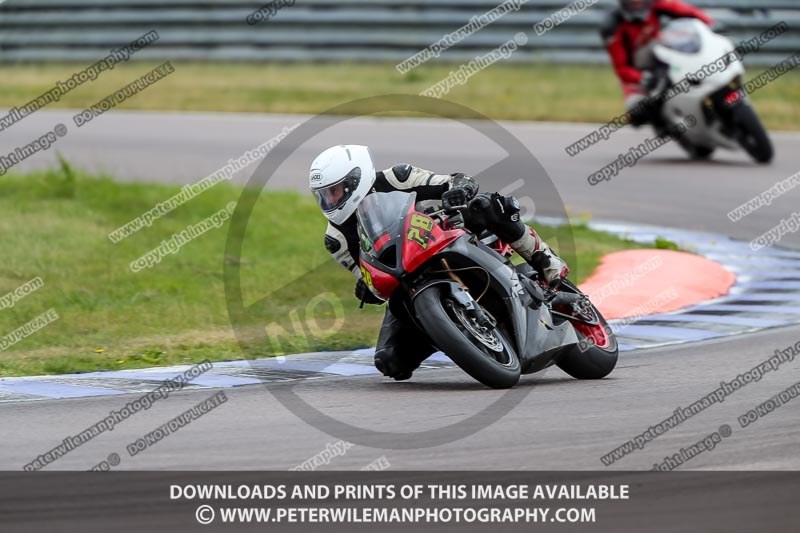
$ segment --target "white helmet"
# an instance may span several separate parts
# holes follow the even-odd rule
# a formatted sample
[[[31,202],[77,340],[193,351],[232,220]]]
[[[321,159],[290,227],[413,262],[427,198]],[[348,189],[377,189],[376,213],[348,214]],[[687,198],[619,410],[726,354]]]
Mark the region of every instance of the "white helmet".
[[[342,224],[354,214],[359,204],[365,197],[375,182],[376,172],[372,158],[367,147],[358,145],[342,145],[329,148],[321,153],[313,162],[310,169],[309,186],[316,197],[325,216],[333,223],[338,225]]]

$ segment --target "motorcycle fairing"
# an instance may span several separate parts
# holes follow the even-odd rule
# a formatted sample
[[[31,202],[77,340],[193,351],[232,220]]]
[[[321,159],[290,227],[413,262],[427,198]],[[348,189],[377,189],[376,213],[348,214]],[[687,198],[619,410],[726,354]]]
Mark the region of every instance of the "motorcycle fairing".
[[[502,294],[506,313],[513,325],[513,343],[519,357],[524,373],[534,372],[554,363],[561,348],[580,342],[570,323],[555,321],[547,305],[540,305],[541,299],[531,291],[521,282],[518,271],[504,258],[489,248],[471,243],[468,236],[464,235],[451,243],[438,254],[449,262],[457,264],[459,256],[466,262],[477,264],[488,272],[491,280],[490,289],[497,294]],[[415,296],[433,285],[448,281],[439,279],[431,281],[424,285],[416,292]]]
[[[696,145],[705,146],[719,146],[735,150],[738,146],[735,140],[725,134],[720,123],[716,125],[705,107],[711,98],[721,92],[727,93],[735,92],[744,74],[744,68],[741,62],[732,55],[735,46],[728,38],[716,34],[702,21],[691,19],[678,19],[667,25],[662,32],[667,37],[670,33],[678,31],[694,34],[699,44],[697,52],[682,51],[669,43],[666,37],[660,37],[653,47],[653,53],[659,62],[667,66],[668,79],[671,85],[678,85],[687,80],[691,81],[697,72],[703,69],[710,74],[689,84],[687,92],[679,92],[665,101],[663,111],[665,118],[673,125],[683,123],[687,115],[693,115],[698,122],[694,127],[688,127],[685,135],[689,141]],[[708,67],[721,58],[725,58],[726,67],[712,73]]]
[[[389,299],[397,288],[405,275],[413,272],[451,242],[466,233],[461,229],[444,230],[428,216],[416,210],[416,193],[403,193],[406,197],[399,216],[385,228],[386,232],[379,236],[366,234],[370,231],[365,229],[364,210],[380,207],[381,197],[388,198],[392,194],[392,205],[396,199],[396,193],[373,193],[362,204],[369,202],[376,205],[359,207],[360,219],[359,229],[362,248],[369,243],[360,253],[359,260],[362,275],[366,284],[376,295],[385,300]]]

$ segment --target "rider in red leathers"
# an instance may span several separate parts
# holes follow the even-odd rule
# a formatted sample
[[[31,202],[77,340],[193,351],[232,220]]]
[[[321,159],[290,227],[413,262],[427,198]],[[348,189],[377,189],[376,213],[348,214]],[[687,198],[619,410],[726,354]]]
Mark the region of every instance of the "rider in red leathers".
[[[658,124],[660,113],[660,105],[641,105],[658,82],[652,70],[649,47],[659,32],[665,20],[684,17],[696,18],[709,25],[713,23],[712,19],[700,9],[677,0],[620,0],[618,8],[611,12],[601,31],[607,50],[616,73],[622,84],[626,107],[629,111],[631,124],[638,126],[648,123]]]

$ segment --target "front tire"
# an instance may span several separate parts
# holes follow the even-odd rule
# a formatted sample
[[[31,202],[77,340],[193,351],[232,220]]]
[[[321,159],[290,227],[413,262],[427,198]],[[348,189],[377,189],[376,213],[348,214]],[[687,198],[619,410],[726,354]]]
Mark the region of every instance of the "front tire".
[[[774,155],[773,147],[770,139],[764,127],[752,106],[747,103],[740,105],[733,109],[733,121],[736,129],[738,142],[753,159],[757,162],[763,164],[769,163],[772,159]]]
[[[478,325],[464,321],[469,317],[459,316],[459,306],[450,295],[446,286],[434,285],[422,291],[414,300],[414,311],[420,323],[437,348],[441,350],[469,375],[486,386],[497,389],[512,388],[521,377],[521,366],[517,354],[509,341],[498,327],[491,330],[480,330]]]

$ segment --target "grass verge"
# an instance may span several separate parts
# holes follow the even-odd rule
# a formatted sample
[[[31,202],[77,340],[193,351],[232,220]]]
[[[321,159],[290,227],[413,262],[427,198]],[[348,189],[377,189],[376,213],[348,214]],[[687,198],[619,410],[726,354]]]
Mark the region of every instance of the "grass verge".
[[[241,196],[241,189],[222,183],[115,245],[107,237],[110,232],[178,192],[179,187],[153,184],[120,184],[107,177],[87,176],[63,164],[62,168],[39,173],[6,175],[0,181],[0,242],[5,253],[0,266],[0,297],[38,276],[45,284],[10,307],[0,308],[0,336],[8,334],[52,307],[60,318],[0,352],[0,376],[50,374],[153,366],[244,357],[229,323],[222,270],[226,263],[241,269],[243,299],[253,312],[242,320],[250,356],[266,356],[299,350],[347,349],[374,345],[384,307],[369,306],[361,311],[352,293],[355,280],[330,258],[323,245],[325,222],[312,198],[293,192],[265,192],[260,195],[247,225],[241,258],[225,257],[225,247],[230,221],[192,240],[151,268],[134,273],[128,265],[180,231],[210,216]],[[556,248],[572,232],[577,253],[571,260],[573,279],[580,281],[592,272],[603,254],[640,245],[580,226],[539,229]],[[324,291],[330,298],[317,301],[313,336],[295,334],[295,311],[303,311]],[[277,322],[291,333],[277,348],[266,336],[265,326]],[[277,298],[262,300],[273,290]]]
[[[393,64],[383,63],[189,63],[173,62],[176,72],[124,103],[122,109],[290,113],[316,114],[342,103],[369,96],[400,93],[417,94],[447,77],[459,65],[438,63],[424,65],[404,75],[398,74]],[[557,121],[607,122],[624,111],[619,83],[610,67],[601,65],[497,64],[475,75],[464,85],[453,89],[446,98],[476,110],[494,119]],[[0,106],[18,106],[47,91],[59,80],[64,80],[85,65],[71,64],[0,65],[0,76],[5,81],[0,87]],[[797,130],[800,123],[800,107],[795,104],[800,90],[800,72],[789,73],[755,93],[752,98],[761,118],[769,129]],[[157,64],[135,62],[116,66],[114,70],[105,72],[95,81],[86,83],[48,107],[86,108],[126,85]],[[755,77],[763,70],[749,69],[748,80]]]

